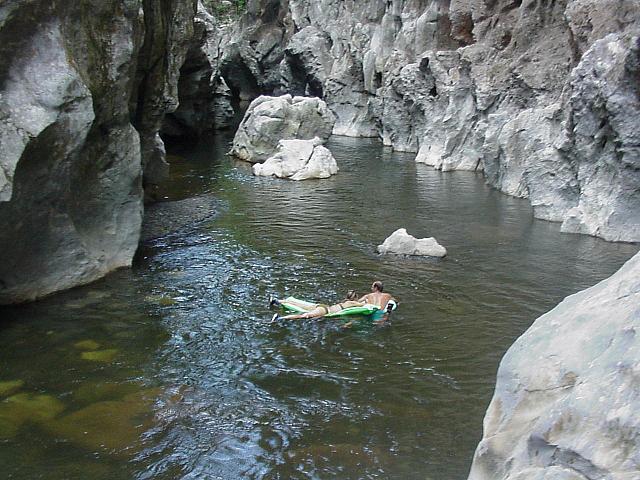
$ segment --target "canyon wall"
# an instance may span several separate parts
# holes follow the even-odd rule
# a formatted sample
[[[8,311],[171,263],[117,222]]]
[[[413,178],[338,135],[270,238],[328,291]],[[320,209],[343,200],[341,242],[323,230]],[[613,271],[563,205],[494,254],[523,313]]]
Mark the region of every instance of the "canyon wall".
[[[640,4],[634,0],[345,0],[249,0],[248,11],[223,47],[220,71],[234,95],[245,100],[261,94],[289,93],[321,96],[338,117],[333,133],[352,136],[377,136],[398,151],[417,152],[416,161],[444,170],[458,169],[483,171],[489,184],[508,194],[530,199],[536,217],[562,223],[561,230],[598,236],[611,241],[640,241],[640,39]]]
[[[153,183],[166,174],[163,143],[158,134],[165,113],[176,109],[178,76],[193,35],[196,1],[110,0],[82,0],[75,2],[54,2],[42,0],[6,0],[0,7],[0,225],[0,304],[24,301],[94,280],[116,268],[130,265],[138,243],[143,206],[143,182],[152,190]]]
[[[489,184],[509,194],[530,199],[537,217],[560,222],[564,231],[585,233],[616,241],[640,241],[640,44],[640,5],[634,0],[323,0],[248,0],[245,15],[216,16],[225,2],[207,1],[209,10],[194,0],[84,0],[71,4],[38,0],[6,0],[0,7],[0,235],[0,303],[26,300],[96,279],[117,267],[129,265],[138,240],[143,194],[153,199],[155,185],[168,175],[161,135],[196,138],[206,131],[230,125],[233,115],[231,100],[246,101],[263,94],[302,94],[322,97],[336,115],[335,134],[378,137],[396,150],[416,152],[416,160],[444,170],[462,169],[483,171]]]

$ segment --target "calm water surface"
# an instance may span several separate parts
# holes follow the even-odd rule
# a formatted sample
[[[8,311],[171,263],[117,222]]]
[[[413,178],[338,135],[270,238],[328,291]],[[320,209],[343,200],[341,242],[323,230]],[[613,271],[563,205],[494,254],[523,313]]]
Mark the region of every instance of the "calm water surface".
[[[412,155],[393,154],[373,140],[333,138],[328,145],[340,163],[341,173],[332,179],[297,183],[251,176],[250,170],[223,157],[230,139],[225,136],[172,159],[175,178],[166,198],[178,199],[209,192],[223,201],[223,212],[211,221],[155,241],[141,249],[135,268],[115,273],[102,281],[25,307],[0,309],[0,462],[3,479],[290,479],[465,479],[482,429],[482,418],[492,395],[498,361],[512,342],[539,316],[566,296],[606,278],[638,250],[637,245],[613,244],[584,236],[560,234],[558,225],[532,219],[529,203],[490,190],[479,175],[464,172],[442,173],[414,163]],[[334,302],[352,287],[364,293],[373,279],[381,279],[402,303],[389,326],[375,327],[361,319],[350,330],[333,320],[269,324],[268,293]],[[379,257],[374,248],[400,226],[417,236],[435,236],[450,252],[444,260]]]

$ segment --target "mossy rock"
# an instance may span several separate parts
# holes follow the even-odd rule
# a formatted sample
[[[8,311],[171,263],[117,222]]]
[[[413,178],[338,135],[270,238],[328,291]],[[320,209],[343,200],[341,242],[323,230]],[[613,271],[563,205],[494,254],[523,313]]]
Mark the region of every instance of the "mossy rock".
[[[48,395],[39,395],[28,393],[22,393],[10,397],[0,402],[0,438],[10,438],[16,435],[21,426],[27,423],[34,423],[38,424],[54,418],[64,411],[65,407],[63,403],[55,397]]]
[[[80,350],[85,350],[94,351],[99,349],[100,348],[100,344],[94,340],[89,339],[87,340],[80,341],[74,344],[74,347]]]
[[[105,349],[107,350],[91,351],[83,352],[81,356],[82,359],[90,361],[108,363],[112,362],[113,360],[120,351],[116,349]]]
[[[12,381],[8,381],[0,382],[0,398],[4,398],[13,394],[22,388],[24,384],[24,380],[14,380]]]
[[[118,401],[104,401],[95,403],[75,412],[45,424],[45,428],[56,437],[65,439],[80,447],[94,452],[99,451],[107,451],[114,453],[135,452],[141,444],[141,436],[151,427],[153,418],[153,405],[159,390],[147,390],[126,396]]]

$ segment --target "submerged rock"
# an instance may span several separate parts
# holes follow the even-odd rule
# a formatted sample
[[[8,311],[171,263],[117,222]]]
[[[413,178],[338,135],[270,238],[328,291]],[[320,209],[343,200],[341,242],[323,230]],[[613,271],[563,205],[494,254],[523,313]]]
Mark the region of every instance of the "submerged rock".
[[[15,380],[13,381],[6,381],[0,382],[0,398],[6,397],[11,395],[22,388],[24,384],[24,380]]]
[[[407,255],[424,256],[443,257],[447,255],[446,249],[439,244],[433,237],[428,238],[418,239],[407,233],[406,229],[402,228],[397,230],[385,240],[383,244],[378,246],[377,249],[380,254],[392,254]]]
[[[76,445],[94,452],[105,450],[115,453],[133,449],[140,444],[141,437],[151,424],[153,413],[153,405],[158,392],[154,390],[133,393],[117,401],[102,401],[67,415],[43,424],[45,429],[57,437],[70,441]]]
[[[265,161],[276,153],[280,140],[289,140],[293,139],[308,140],[318,137],[324,142],[331,134],[335,120],[333,113],[327,108],[326,103],[318,98],[294,97],[290,95],[284,95],[280,97],[261,96],[252,102],[235,136],[232,149],[230,153],[240,159],[254,163]]]
[[[51,419],[63,412],[65,408],[63,403],[55,397],[48,395],[38,395],[30,393],[21,393],[10,397],[0,402],[0,439],[13,437],[25,423],[38,424]]]
[[[337,162],[330,151],[325,147],[321,145],[322,141],[317,137],[312,140],[281,140],[278,145],[278,153],[268,159],[263,163],[253,165],[253,174],[259,176],[274,176],[294,180],[300,180],[328,178],[338,172]]]
[[[494,396],[485,416],[483,438],[476,451],[469,480],[510,480],[607,478],[624,479],[638,478],[640,443],[640,382],[640,257],[638,253],[611,277],[588,289],[568,297],[552,310],[538,319],[512,346],[501,361]]]
[[[211,195],[201,195],[191,198],[176,201],[160,202],[147,206],[144,219],[142,226],[141,241],[144,242],[183,230],[192,228],[201,223],[214,217],[221,210],[221,203],[218,199]]]
[[[107,350],[91,351],[84,352],[80,355],[82,359],[90,361],[108,363],[112,361],[120,351],[116,349],[105,349]]]

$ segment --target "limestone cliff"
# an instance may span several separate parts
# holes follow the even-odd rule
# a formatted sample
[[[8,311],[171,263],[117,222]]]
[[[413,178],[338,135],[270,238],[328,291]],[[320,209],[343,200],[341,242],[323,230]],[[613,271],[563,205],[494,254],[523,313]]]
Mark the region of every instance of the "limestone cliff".
[[[593,287],[567,298],[551,311],[538,319],[533,325],[509,350],[501,362],[494,396],[484,420],[484,436],[476,452],[469,480],[598,479],[634,479],[640,476],[640,420],[636,409],[640,400],[640,337],[640,254],[637,254],[613,276]]]
[[[192,35],[196,1],[106,0],[82,0],[75,2],[54,2],[42,0],[7,0],[0,5],[0,224],[0,304],[23,301],[94,280],[115,268],[130,265],[139,239],[143,196],[143,163],[146,169],[145,177],[151,184],[164,167],[164,147],[157,133],[164,114],[176,107],[178,73]]]
[[[443,170],[463,169],[484,171],[488,183],[511,195],[530,198],[536,217],[561,222],[563,231],[585,233],[616,241],[640,241],[640,99],[638,87],[639,64],[640,4],[634,0],[361,0],[253,0],[225,47],[219,69],[234,95],[246,100],[262,93],[273,94],[288,93],[321,96],[338,117],[333,133],[354,136],[379,136],[396,150],[417,152],[417,160]]]

